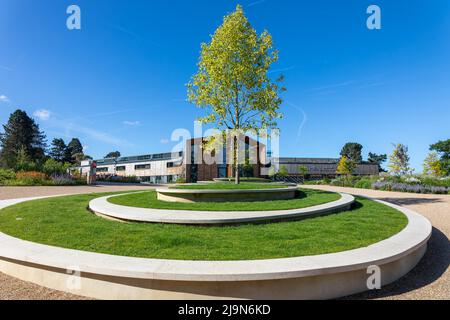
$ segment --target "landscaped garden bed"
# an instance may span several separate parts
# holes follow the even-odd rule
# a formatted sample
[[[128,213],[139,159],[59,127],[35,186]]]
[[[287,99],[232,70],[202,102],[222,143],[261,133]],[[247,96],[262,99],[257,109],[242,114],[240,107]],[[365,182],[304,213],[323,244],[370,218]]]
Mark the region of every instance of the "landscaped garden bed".
[[[281,258],[323,254],[344,251],[368,246],[388,238],[400,232],[407,224],[407,218],[397,210],[370,200],[358,199],[352,210],[333,215],[299,221],[254,225],[204,227],[158,224],[121,223],[97,217],[86,209],[90,200],[104,195],[94,195],[90,194],[30,201],[0,210],[0,231],[14,237],[43,244],[73,249],[117,255],[152,258],[187,260],[247,260]],[[129,197],[137,197],[137,193]],[[128,198],[136,203],[136,199]]]
[[[347,177],[340,177],[332,180],[328,179],[305,182],[305,184],[318,185],[328,185],[344,187],[349,187],[367,189],[372,189],[386,191],[392,191],[416,193],[429,194],[450,194],[450,178],[438,178],[420,175],[398,176],[393,176],[382,174],[381,176],[359,177],[355,176]]]
[[[47,174],[42,172],[32,171],[15,172],[12,170],[4,169],[0,169],[0,186],[63,186],[82,185],[86,185],[86,179],[82,179],[81,177],[77,177],[66,174],[58,173],[60,174]]]

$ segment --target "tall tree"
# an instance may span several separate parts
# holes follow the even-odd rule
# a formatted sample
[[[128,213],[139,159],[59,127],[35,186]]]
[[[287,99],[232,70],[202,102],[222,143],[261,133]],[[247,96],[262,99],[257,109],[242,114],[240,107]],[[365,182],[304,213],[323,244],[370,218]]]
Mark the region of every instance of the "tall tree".
[[[40,131],[39,127],[32,118],[29,117],[25,111],[17,110],[11,114],[7,124],[3,125],[4,133],[0,134],[0,160],[2,165],[10,168],[14,168],[16,164],[16,159],[21,149],[32,162],[42,162],[45,156],[46,141],[44,133]]]
[[[37,165],[36,162],[32,161],[28,155],[27,151],[26,151],[25,147],[22,146],[18,151],[17,155],[15,159],[15,168],[14,166],[15,171],[33,171],[37,169]]]
[[[119,158],[121,157],[121,153],[118,151],[113,151],[115,152],[111,152],[106,155],[105,158]]]
[[[259,36],[250,24],[243,11],[242,7],[238,4],[236,11],[225,17],[221,26],[216,30],[209,44],[201,44],[201,54],[198,65],[198,70],[188,85],[188,98],[190,102],[207,111],[207,115],[199,120],[205,123],[214,123],[217,129],[223,132],[226,130],[235,132],[233,144],[233,158],[236,183],[240,183],[240,177],[238,161],[238,133],[250,131],[257,133],[262,129],[271,129],[276,128],[277,124],[276,120],[283,117],[279,111],[282,101],[279,94],[286,89],[279,84],[283,79],[282,75],[277,81],[273,81],[268,75],[271,65],[278,60],[278,52],[274,49],[271,35],[266,30]]]
[[[436,177],[442,177],[445,173],[445,172],[442,167],[442,164],[439,158],[439,155],[435,152],[431,152],[424,161],[423,168],[423,173],[427,175],[430,175]]]
[[[386,172],[386,171],[382,166],[383,163],[387,161],[387,155],[385,154],[378,154],[370,152],[368,156],[368,162],[370,163],[377,164],[380,172]]]
[[[298,167],[299,175],[301,176],[303,183],[304,181],[306,176],[309,172],[309,171],[308,167],[307,167],[303,165],[302,165]]]
[[[390,157],[390,161],[388,166],[389,168],[389,172],[394,175],[399,176],[409,174],[411,174],[413,170],[411,169],[409,164],[410,158],[408,152],[408,146],[401,144],[394,145],[394,151]]]
[[[69,143],[67,146],[65,158],[67,162],[74,164],[81,162],[79,160],[84,158],[83,146],[78,138],[73,138]]]
[[[356,163],[358,163],[362,162],[362,151],[363,147],[360,143],[351,142],[346,144],[345,145],[340,152],[341,157],[345,157],[350,160],[351,160]]]
[[[337,166],[337,168],[336,173],[340,175],[344,175],[348,177],[352,175],[357,166],[356,162],[351,159],[347,158],[346,156],[342,156]]]
[[[68,145],[68,149],[69,149],[72,156],[73,156],[76,154],[83,153],[83,147],[79,139],[77,138],[73,138]]]
[[[450,174],[450,139],[442,141],[440,141],[437,143],[430,146],[430,150],[438,152],[439,155],[442,168],[445,173],[446,174]]]
[[[68,148],[65,143],[63,139],[60,139],[54,138],[51,144],[50,154],[49,152],[50,157],[58,162],[61,162],[70,161],[70,159],[67,159],[67,154]]]

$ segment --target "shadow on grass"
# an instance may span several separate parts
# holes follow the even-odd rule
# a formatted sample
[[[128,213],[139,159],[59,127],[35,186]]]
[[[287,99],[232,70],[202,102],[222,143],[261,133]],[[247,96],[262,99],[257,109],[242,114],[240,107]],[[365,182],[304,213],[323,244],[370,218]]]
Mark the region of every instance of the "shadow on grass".
[[[428,248],[426,253],[422,259],[416,267],[406,275],[397,281],[384,287],[380,290],[372,291],[347,297],[343,299],[346,300],[374,299],[398,295],[418,289],[428,285],[438,280],[446,271],[450,264],[450,242],[446,235],[436,228],[433,228],[432,236],[428,244]]]

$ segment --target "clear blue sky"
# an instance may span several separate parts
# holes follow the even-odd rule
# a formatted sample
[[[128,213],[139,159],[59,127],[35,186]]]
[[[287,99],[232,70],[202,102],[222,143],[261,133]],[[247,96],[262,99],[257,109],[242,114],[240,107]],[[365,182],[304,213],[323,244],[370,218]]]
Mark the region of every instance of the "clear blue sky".
[[[274,68],[274,77],[281,70],[286,77],[283,111],[286,117],[281,123],[281,155],[303,157],[337,157],[344,142],[355,141],[364,145],[364,152],[391,153],[391,143],[401,142],[409,146],[413,165],[419,171],[430,144],[450,136],[450,1],[446,0],[350,0],[346,1],[230,0],[155,1],[57,0],[1,0],[0,8],[0,123],[5,123],[10,113],[19,107],[34,115],[50,141],[54,137],[80,137],[90,156],[99,157],[118,148],[124,155],[170,151],[174,143],[168,141],[174,128],[193,129],[193,120],[201,113],[186,101],[186,84],[195,71],[201,42],[205,42],[222,21],[222,17],[241,3],[249,19],[259,33],[268,28],[280,52],[280,60]],[[66,8],[71,4],[80,5],[82,12],[82,31],[69,31],[66,27]],[[382,31],[371,31],[366,28],[366,8],[372,3],[382,8]]]

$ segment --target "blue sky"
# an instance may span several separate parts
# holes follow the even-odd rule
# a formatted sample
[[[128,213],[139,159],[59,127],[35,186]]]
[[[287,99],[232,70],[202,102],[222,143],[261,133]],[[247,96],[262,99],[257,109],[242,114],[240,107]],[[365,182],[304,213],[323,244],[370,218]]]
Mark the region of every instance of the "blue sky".
[[[337,157],[342,146],[350,140],[364,144],[364,152],[391,153],[393,143],[403,143],[409,146],[413,165],[418,171],[431,143],[450,137],[450,0],[417,1],[413,0],[350,0],[346,1],[230,0],[155,1],[57,0],[1,0],[0,5],[0,123],[5,123],[10,113],[19,107],[34,116],[50,140],[54,137],[70,138],[79,136],[91,156],[98,157],[117,149],[125,155],[170,151],[175,143],[169,141],[173,130],[179,128],[193,129],[193,120],[202,113],[186,101],[186,84],[195,72],[201,42],[206,42],[222,21],[222,17],[241,3],[250,21],[259,33],[268,28],[280,53],[280,60],[273,68],[273,77],[282,72],[286,78],[283,111],[286,117],[279,123],[281,130],[281,155],[286,156],[309,157]],[[79,5],[82,12],[82,31],[69,31],[66,27],[66,8],[71,4]],[[373,3],[382,8],[382,30],[371,31],[366,28],[366,9]]]

